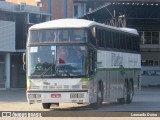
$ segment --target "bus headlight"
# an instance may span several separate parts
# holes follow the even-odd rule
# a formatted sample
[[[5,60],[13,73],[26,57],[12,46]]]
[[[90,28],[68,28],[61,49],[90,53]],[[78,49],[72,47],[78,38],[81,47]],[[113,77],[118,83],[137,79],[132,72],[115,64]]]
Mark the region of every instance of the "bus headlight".
[[[32,88],[29,86],[27,86],[27,90],[30,90]]]
[[[88,81],[83,81],[81,85],[82,85],[82,89],[88,89],[89,88]]]
[[[88,85],[82,85],[82,89],[87,89],[88,87]]]
[[[41,98],[41,94],[36,94],[36,98]]]
[[[37,99],[41,98],[41,94],[28,94],[28,98],[30,99],[37,98]]]
[[[36,98],[35,94],[28,94],[28,97],[29,99]]]

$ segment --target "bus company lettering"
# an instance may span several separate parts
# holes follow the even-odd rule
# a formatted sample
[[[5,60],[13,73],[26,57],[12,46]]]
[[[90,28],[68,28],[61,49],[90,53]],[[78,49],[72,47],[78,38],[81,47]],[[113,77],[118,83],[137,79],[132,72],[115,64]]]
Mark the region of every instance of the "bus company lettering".
[[[138,60],[133,59],[135,58],[129,57],[128,60],[129,64],[137,64],[138,62]]]
[[[123,63],[123,56],[121,56],[118,54],[112,53],[111,58],[112,67],[113,66],[121,66]]]

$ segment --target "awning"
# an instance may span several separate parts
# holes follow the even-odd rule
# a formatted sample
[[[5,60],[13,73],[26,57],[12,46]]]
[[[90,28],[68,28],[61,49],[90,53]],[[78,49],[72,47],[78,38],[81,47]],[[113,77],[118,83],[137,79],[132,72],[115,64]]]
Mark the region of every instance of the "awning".
[[[97,22],[104,23],[108,20],[115,18],[118,19],[118,17],[126,16],[125,17],[125,19],[136,19],[137,21],[140,20],[144,19],[151,20],[151,19],[158,20],[160,19],[160,1],[158,2],[112,2],[106,4],[95,9],[81,17],[79,18],[85,19],[92,20]]]

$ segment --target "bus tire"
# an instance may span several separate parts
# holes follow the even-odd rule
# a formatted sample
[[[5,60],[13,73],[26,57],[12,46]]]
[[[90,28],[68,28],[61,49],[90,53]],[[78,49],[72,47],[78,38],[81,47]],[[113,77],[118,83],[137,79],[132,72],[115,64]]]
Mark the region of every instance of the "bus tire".
[[[94,103],[92,103],[90,104],[93,109],[97,109],[102,105],[103,99],[103,84],[100,82],[97,87],[97,101]]]
[[[43,109],[50,109],[51,103],[42,103]]]
[[[126,103],[129,104],[132,102],[134,92],[133,88],[133,84],[130,80],[128,83],[127,97],[127,99]]]
[[[55,107],[59,107],[59,103],[53,103],[51,104]]]
[[[116,100],[121,104],[125,104],[127,100],[127,94],[128,88],[127,79],[124,84],[123,94],[123,98],[120,98]]]
[[[125,104],[125,102],[124,98],[118,98],[117,101],[121,104]]]

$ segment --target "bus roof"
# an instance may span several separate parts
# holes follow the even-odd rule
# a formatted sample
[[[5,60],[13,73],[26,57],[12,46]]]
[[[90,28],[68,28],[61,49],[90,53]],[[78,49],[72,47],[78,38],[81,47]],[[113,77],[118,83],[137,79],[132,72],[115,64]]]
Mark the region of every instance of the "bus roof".
[[[82,19],[66,18],[68,19],[60,19],[49,21],[42,23],[36,24],[30,27],[29,30],[47,29],[66,28],[85,28],[90,27],[95,25],[103,27],[112,29],[117,30],[118,30],[134,34],[138,35],[138,33],[136,29],[126,28],[121,28],[110,26],[103,24],[88,20]]]

